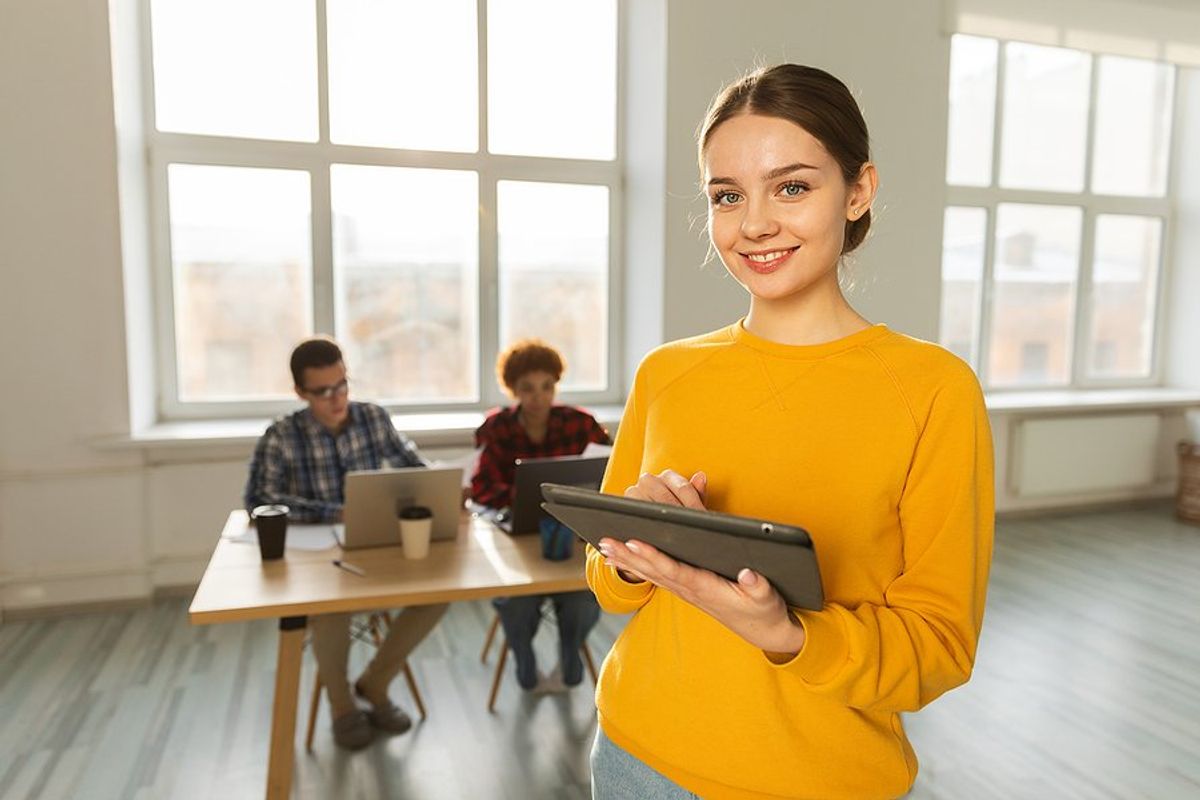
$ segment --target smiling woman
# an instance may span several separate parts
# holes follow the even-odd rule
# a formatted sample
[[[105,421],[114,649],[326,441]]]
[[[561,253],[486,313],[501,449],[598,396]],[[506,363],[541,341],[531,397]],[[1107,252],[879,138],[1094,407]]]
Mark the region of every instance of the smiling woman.
[[[837,274],[844,255],[863,243],[878,182],[865,122],[845,84],[811,66],[782,65],[751,74],[718,94],[700,130],[700,169],[709,199],[709,238],[729,273],[750,295],[745,318],[715,332],[659,347],[641,363],[621,422],[603,487],[604,492],[788,523],[810,530],[821,568],[827,604],[819,611],[789,608],[767,580],[746,568],[734,581],[671,559],[643,542],[606,539],[588,551],[588,581],[604,609],[634,615],[609,654],[597,691],[600,726],[592,756],[593,796],[890,798],[910,789],[918,767],[898,714],[917,710],[970,677],[982,618],[993,526],[991,439],[980,388],[968,366],[939,346],[906,337],[863,319],[842,295]]]

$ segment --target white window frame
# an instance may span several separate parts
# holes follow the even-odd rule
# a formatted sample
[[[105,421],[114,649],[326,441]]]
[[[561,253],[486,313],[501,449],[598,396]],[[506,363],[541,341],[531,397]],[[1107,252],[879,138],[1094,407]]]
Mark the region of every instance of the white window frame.
[[[1098,86],[1097,59],[1106,54],[1079,50],[1091,56],[1089,97],[1083,191],[1071,192],[1002,188],[998,182],[1003,130],[1006,46],[1021,41],[969,34],[975,38],[993,39],[998,45],[990,182],[987,187],[958,185],[947,182],[946,207],[982,208],[985,212],[984,255],[977,337],[977,373],[985,390],[990,393],[1159,386],[1163,384],[1164,363],[1162,346],[1166,329],[1167,290],[1170,279],[1173,220],[1173,171],[1179,145],[1175,132],[1179,124],[1181,98],[1177,73],[1172,82],[1174,94],[1167,148],[1169,157],[1165,190],[1162,197],[1146,197],[1097,194],[1091,191],[1092,168]],[[988,369],[991,347],[990,329],[994,294],[995,229],[998,206],[1007,203],[1064,206],[1082,209],[1083,215],[1071,345],[1071,374],[1068,383],[1050,383],[991,385]],[[1095,222],[1099,214],[1124,214],[1159,218],[1162,222],[1154,311],[1150,366],[1146,376],[1122,378],[1097,378],[1087,376],[1087,326],[1092,314],[1091,299]]]
[[[478,173],[480,205],[478,299],[478,356],[475,368],[479,391],[478,401],[409,404],[384,402],[392,413],[417,414],[482,410],[512,402],[496,384],[495,356],[506,343],[499,342],[499,274],[496,218],[498,181],[506,180],[606,186],[609,192],[607,288],[608,324],[605,390],[561,393],[561,402],[592,405],[621,402],[622,353],[623,235],[623,99],[625,95],[624,21],[626,0],[617,0],[615,151],[610,161],[501,155],[488,152],[487,33],[487,0],[477,0],[478,64],[478,152],[462,153],[334,144],[329,141],[329,122],[326,0],[315,0],[319,128],[317,143],[162,132],[156,128],[150,0],[141,0],[142,89],[149,183],[152,276],[155,310],[155,357],[158,416],[164,420],[235,418],[274,416],[295,409],[296,399],[186,402],[179,400],[167,175],[170,163],[307,170],[310,178],[312,209],[312,323],[314,332],[335,332],[335,310],[330,166],[337,164],[464,170]],[[347,364],[352,377],[356,365]]]

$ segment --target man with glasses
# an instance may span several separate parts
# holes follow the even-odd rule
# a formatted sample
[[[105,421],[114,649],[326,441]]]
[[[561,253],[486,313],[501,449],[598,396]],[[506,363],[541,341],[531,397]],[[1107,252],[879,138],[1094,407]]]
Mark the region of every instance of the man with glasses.
[[[352,470],[423,466],[427,463],[410,440],[395,429],[387,412],[376,404],[350,401],[347,373],[340,347],[328,337],[315,337],[299,343],[289,359],[296,392],[307,407],[274,421],[256,444],[244,495],[246,508],[275,503],[288,505],[293,522],[337,522],[342,521],[345,473]],[[352,689],[347,678],[351,614],[322,615],[311,618],[313,649],[330,704],[335,743],[347,749],[359,749],[370,743],[376,730],[399,734],[411,727],[411,718],[389,700],[388,687],[411,653],[444,615],[446,604],[407,608],[394,619],[386,638]]]

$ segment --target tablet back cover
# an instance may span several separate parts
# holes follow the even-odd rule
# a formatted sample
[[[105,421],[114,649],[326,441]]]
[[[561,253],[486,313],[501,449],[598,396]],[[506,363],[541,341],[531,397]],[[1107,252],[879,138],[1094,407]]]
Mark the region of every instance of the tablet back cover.
[[[605,510],[548,502],[542,507],[595,547],[605,537],[623,541],[634,539],[647,543],[680,561],[715,572],[733,581],[742,568],[749,568],[767,578],[790,606],[815,610],[823,608],[823,594],[815,552],[811,547],[759,537],[753,538],[684,525],[659,519],[651,519]]]

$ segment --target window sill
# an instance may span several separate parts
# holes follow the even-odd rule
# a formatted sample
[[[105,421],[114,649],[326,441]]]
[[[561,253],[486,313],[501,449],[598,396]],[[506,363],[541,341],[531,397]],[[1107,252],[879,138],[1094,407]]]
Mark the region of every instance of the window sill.
[[[994,414],[1019,415],[1040,412],[1063,413],[1092,411],[1133,410],[1200,406],[1200,389],[1192,389],[1157,387],[1141,387],[1114,389],[1083,389],[995,392],[988,393],[985,398],[987,409]]]
[[[201,447],[250,449],[272,421],[257,417],[253,419],[226,419],[162,422],[130,434],[99,438],[92,443],[101,450],[132,450],[153,451],[196,448]],[[419,448],[469,448],[473,446],[473,433],[486,417],[484,411],[417,414],[392,414],[393,424],[415,442]],[[622,405],[597,405],[588,407],[602,425],[614,432],[622,411]]]
[[[1200,407],[1200,389],[1148,387],[1124,389],[1062,390],[995,392],[985,395],[988,411],[997,415],[1026,415],[1034,413],[1068,414],[1074,412]],[[131,434],[99,438],[92,443],[99,449],[155,451],[204,448],[250,449],[270,423],[268,419],[257,418],[163,422]],[[458,412],[454,413],[398,414],[392,416],[393,423],[421,448],[470,448],[473,444],[473,432],[484,419],[484,412]],[[614,432],[622,411],[621,405],[597,405],[588,407],[602,424]]]

